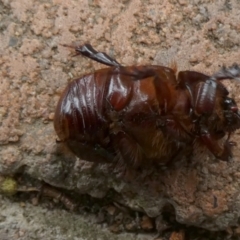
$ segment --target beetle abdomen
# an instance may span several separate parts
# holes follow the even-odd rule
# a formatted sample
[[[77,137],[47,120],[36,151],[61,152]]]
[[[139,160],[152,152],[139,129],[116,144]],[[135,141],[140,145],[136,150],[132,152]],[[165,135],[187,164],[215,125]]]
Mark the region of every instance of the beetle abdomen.
[[[87,143],[87,145],[92,144],[92,145],[97,144],[101,145],[107,133],[107,127],[105,115],[105,98],[106,92],[108,88],[109,82],[109,78],[106,76],[100,78],[96,76],[100,73],[96,72],[96,74],[92,75],[87,75],[73,81],[69,84],[62,95],[57,107],[56,114],[54,121],[54,125],[57,133],[61,141],[70,141],[78,143],[83,144]]]

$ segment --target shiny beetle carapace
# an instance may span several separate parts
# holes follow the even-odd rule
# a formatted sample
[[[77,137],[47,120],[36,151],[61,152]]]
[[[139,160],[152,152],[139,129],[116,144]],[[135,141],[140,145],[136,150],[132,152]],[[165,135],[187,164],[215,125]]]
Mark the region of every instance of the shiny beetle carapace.
[[[240,68],[236,64],[228,68],[223,68],[218,72],[210,76],[194,71],[180,71],[176,77],[176,72],[172,69],[167,67],[154,65],[136,66],[123,66],[106,54],[95,50],[89,44],[73,47],[78,55],[82,55],[109,66],[105,68],[83,76],[71,82],[64,91],[60,99],[56,110],[54,122],[55,129],[59,138],[75,155],[84,160],[99,162],[119,161],[128,167],[133,168],[152,163],[166,164],[173,159],[186,153],[190,153],[202,146],[209,150],[217,159],[228,160],[232,157],[231,147],[235,144],[229,140],[230,134],[240,127],[240,115],[235,101],[228,96],[228,91],[221,82],[225,79],[235,79],[240,77]]]

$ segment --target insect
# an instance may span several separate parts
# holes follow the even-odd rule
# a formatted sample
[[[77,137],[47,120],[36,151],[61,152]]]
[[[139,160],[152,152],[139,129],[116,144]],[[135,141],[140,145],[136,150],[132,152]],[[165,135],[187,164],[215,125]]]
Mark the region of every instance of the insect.
[[[240,67],[235,64],[228,68],[224,67],[218,72],[210,76],[194,71],[182,71],[177,74],[173,69],[163,66],[154,65],[134,66],[123,66],[105,53],[97,51],[89,44],[79,46],[72,46],[64,45],[75,49],[77,55],[81,55],[106,65],[110,67],[84,75],[70,83],[62,94],[56,109],[54,121],[54,126],[59,139],[77,156],[82,159],[95,162],[111,162],[116,161],[130,168],[135,168],[153,163],[164,165],[177,157],[187,153],[192,153],[197,147],[202,146],[219,159],[226,161],[232,157],[231,149],[235,142],[230,142],[230,134],[240,127],[240,115],[235,100],[229,97],[229,93],[222,83],[223,79],[237,79],[240,75]]]

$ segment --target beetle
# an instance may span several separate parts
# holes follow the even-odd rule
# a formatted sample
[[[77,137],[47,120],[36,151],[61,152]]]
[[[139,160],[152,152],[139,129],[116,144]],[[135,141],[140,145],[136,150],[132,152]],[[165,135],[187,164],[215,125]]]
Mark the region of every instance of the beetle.
[[[82,76],[70,82],[60,97],[55,113],[54,126],[60,142],[64,144],[78,157],[84,160],[96,162],[118,162],[130,168],[135,168],[154,163],[165,165],[177,157],[190,153],[197,152],[199,147],[205,148],[217,158],[226,161],[232,158],[231,147],[236,144],[230,140],[230,134],[240,127],[240,114],[235,100],[229,97],[229,93],[222,83],[223,79],[237,79],[240,75],[240,68],[236,63],[228,68],[224,67],[219,71],[211,76],[195,71],[180,71],[177,75],[175,70],[168,67],[156,65],[130,66],[124,66],[105,53],[96,51],[90,44],[78,45],[80,46],[66,45],[62,46],[74,48],[76,55],[81,55],[106,65],[109,67]]]

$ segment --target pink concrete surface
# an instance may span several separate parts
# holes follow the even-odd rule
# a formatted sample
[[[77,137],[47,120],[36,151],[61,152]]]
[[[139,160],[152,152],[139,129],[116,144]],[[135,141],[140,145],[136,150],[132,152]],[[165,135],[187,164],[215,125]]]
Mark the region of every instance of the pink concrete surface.
[[[148,177],[139,176],[138,181],[128,184],[112,173],[110,166],[106,164],[96,166],[59,151],[56,146],[56,135],[53,128],[53,118],[56,105],[61,93],[69,81],[103,66],[82,57],[72,57],[73,53],[59,44],[83,43],[89,42],[97,49],[115,57],[122,65],[143,64],[169,65],[175,60],[179,70],[191,69],[210,74],[215,72],[224,64],[228,66],[236,62],[240,64],[240,4],[238,0],[226,1],[174,0],[170,1],[148,0],[85,0],[71,1],[55,0],[51,1],[17,0],[2,0],[0,6],[0,173],[5,175],[14,173],[24,166],[24,170],[34,178],[42,179],[52,185],[68,189],[74,189],[81,193],[87,193],[96,197],[103,197],[110,188],[114,189],[122,195],[122,203],[135,209],[142,210],[152,217],[157,217],[165,203],[171,203],[175,208],[177,222],[198,226],[212,230],[224,229],[237,224],[240,213],[240,144],[234,148],[234,159],[230,162],[220,161],[206,155],[194,160],[194,164],[190,165],[185,164],[166,171],[160,176],[156,173]],[[226,81],[226,86],[240,106],[240,83]],[[231,139],[239,144],[239,130]]]

